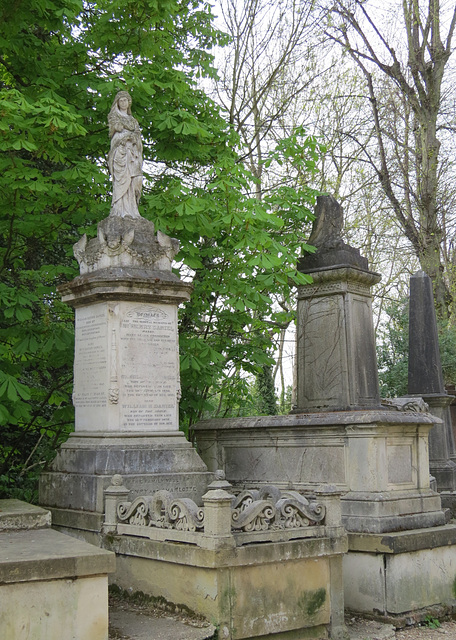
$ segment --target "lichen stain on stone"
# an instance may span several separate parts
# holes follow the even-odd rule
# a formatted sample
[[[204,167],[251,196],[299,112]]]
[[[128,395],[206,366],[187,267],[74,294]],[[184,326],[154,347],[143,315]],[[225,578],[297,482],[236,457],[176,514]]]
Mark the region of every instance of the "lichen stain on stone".
[[[324,603],[326,599],[326,590],[322,586],[319,590],[303,592],[298,601],[298,605],[305,611],[308,616],[314,616]]]
[[[456,576],[453,582],[452,587],[453,596],[456,598]]]

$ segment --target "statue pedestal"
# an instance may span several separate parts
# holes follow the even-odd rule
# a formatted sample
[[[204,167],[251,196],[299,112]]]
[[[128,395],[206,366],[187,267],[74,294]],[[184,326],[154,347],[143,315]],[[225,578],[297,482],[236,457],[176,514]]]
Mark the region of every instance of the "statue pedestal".
[[[97,239],[77,243],[75,252],[80,260],[82,274],[58,289],[63,300],[75,308],[76,322],[74,379],[75,431],[61,447],[49,470],[40,477],[40,503],[53,511],[53,523],[64,527],[100,532],[103,518],[103,492],[109,485],[114,474],[121,474],[127,482],[133,497],[166,488],[180,496],[199,500],[212,476],[178,426],[178,405],[180,396],[177,310],[179,303],[190,299],[191,285],[182,281],[169,270],[157,269],[168,261],[171,239],[155,238],[152,224],[145,220],[109,219],[100,222]]]
[[[350,265],[338,265],[309,271],[314,283],[299,288],[297,314],[297,402],[293,412],[348,410],[380,406],[380,401],[373,327],[370,288],[381,279],[378,274]],[[306,268],[300,265],[299,270]]]

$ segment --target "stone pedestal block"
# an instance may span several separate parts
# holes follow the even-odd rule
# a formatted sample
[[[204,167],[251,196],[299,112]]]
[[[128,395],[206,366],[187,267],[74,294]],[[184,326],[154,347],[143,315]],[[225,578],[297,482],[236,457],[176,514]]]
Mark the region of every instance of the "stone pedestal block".
[[[74,382],[73,402],[76,410],[75,432],[123,433],[136,432],[152,433],[178,430],[178,401],[180,396],[177,321],[177,308],[179,303],[189,299],[191,286],[178,280],[172,273],[165,274],[157,272],[139,273],[121,267],[79,277],[60,288],[63,300],[76,308]]]
[[[441,605],[443,614],[451,613],[456,604],[454,585],[454,577],[456,573],[456,525],[447,525],[425,530],[417,530],[378,536],[371,534],[349,534],[349,552],[344,558],[344,581],[345,605],[350,611],[384,617],[392,621],[397,620],[399,624],[404,624],[412,611],[421,612],[424,620],[427,607]]]
[[[322,484],[335,485],[343,494],[341,501],[343,522],[348,531],[384,532],[443,525],[446,521],[439,495],[429,488],[428,432],[435,422],[430,414],[381,410],[333,412],[209,420],[201,421],[194,427],[198,450],[211,471],[224,468],[228,481],[235,486],[262,486],[272,483],[284,488],[291,486],[308,491],[316,490]]]
[[[377,369],[373,329],[370,287],[381,279],[379,275],[350,265],[338,265],[317,270],[307,269],[313,279],[313,284],[300,287],[298,291],[297,325],[297,405],[293,412],[333,410],[343,410],[380,405]],[[307,263],[302,263],[298,269],[304,270]]]
[[[346,636],[344,620],[342,572],[342,554],[346,552],[346,537],[331,538],[327,537],[277,543],[250,544],[242,547],[212,550],[190,545],[145,540],[121,535],[106,545],[118,554],[115,582],[123,588],[139,591],[177,603],[184,604],[205,617],[219,628],[219,637],[229,640],[279,640],[305,638],[343,640]]]
[[[17,500],[0,500],[1,519],[0,534],[0,637],[6,640],[22,640],[27,637],[36,640],[68,640],[77,639],[105,640],[108,636],[108,573],[113,573],[115,566],[114,554],[62,534],[50,529],[50,512]]]

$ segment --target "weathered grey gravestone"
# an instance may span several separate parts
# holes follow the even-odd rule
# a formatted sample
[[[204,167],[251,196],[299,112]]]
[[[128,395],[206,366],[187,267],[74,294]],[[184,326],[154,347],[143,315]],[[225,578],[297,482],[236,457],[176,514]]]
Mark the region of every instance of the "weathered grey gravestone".
[[[432,281],[424,271],[418,271],[410,279],[409,328],[409,349],[408,394],[422,397],[429,406],[431,413],[441,419],[443,423],[434,425],[429,436],[430,473],[436,478],[438,491],[447,493],[456,491],[456,478],[455,447],[451,420],[450,405],[454,397],[447,394],[445,389],[439,349],[437,323],[434,303]],[[442,494],[443,506],[450,506],[454,512],[456,506],[447,503],[451,496]]]
[[[332,196],[318,197],[314,227],[310,237],[317,247],[316,253],[300,260],[298,269],[313,276],[313,283],[299,287],[297,313],[297,366],[298,370],[297,405],[290,416],[261,417],[203,421],[194,426],[200,453],[211,470],[223,467],[231,483],[292,483],[300,488],[315,488],[321,483],[334,484],[344,492],[341,502],[344,525],[349,532],[382,533],[445,524],[440,498],[429,486],[427,435],[434,421],[431,415],[422,412],[417,403],[395,408],[382,406],[380,400],[371,304],[371,287],[381,276],[368,270],[367,260],[354,248],[344,243],[341,236],[343,221],[342,209]]]
[[[99,223],[97,237],[88,241],[85,234],[73,248],[82,274],[59,288],[63,300],[75,308],[76,316],[74,378],[75,431],[61,448],[49,471],[40,477],[40,502],[52,510],[54,524],[94,532],[100,532],[103,516],[103,490],[109,485],[112,475],[122,473],[135,495],[166,488],[183,497],[195,498],[203,494],[209,478],[206,467],[179,429],[178,408],[180,394],[177,319],[177,306],[190,297],[191,285],[180,280],[171,270],[172,261],[178,249],[178,241],[154,230],[154,224],[140,216],[138,208],[142,179],[141,138],[138,124],[131,114],[131,98],[125,91],[116,96],[109,118],[111,141],[109,165],[113,181],[113,195],[110,216]]]
[[[298,300],[297,352],[297,400],[294,412],[353,409],[363,407],[380,407],[379,389],[372,316],[370,287],[380,280],[380,276],[368,270],[367,259],[361,256],[360,251],[342,242],[343,211],[339,203],[331,196],[321,196],[317,198],[316,216],[309,242],[317,247],[317,252],[300,259],[298,266],[299,270],[312,275],[314,284],[299,287]]]

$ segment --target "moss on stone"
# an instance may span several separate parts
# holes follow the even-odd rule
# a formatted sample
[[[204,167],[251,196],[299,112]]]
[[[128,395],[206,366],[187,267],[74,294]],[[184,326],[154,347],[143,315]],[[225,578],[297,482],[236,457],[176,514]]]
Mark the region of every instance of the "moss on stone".
[[[299,606],[302,607],[308,616],[314,616],[324,603],[326,599],[326,591],[323,587],[317,590],[304,592],[301,596],[299,600]]]

